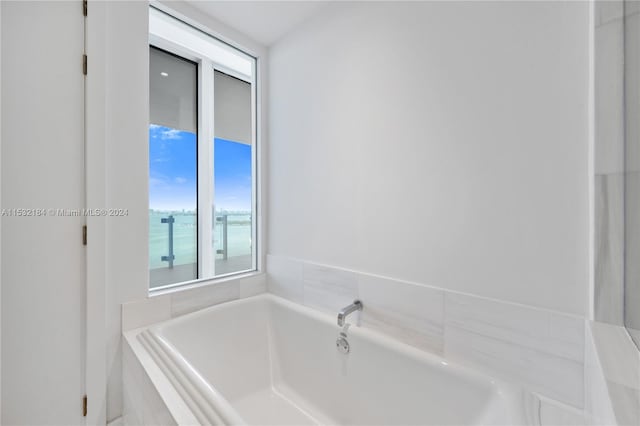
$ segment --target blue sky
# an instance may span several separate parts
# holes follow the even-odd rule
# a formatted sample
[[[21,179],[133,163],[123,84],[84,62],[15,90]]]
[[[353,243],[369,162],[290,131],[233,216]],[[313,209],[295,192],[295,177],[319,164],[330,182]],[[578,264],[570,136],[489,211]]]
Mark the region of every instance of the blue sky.
[[[149,175],[150,179],[149,192],[150,209],[159,210],[195,210],[197,201],[196,134],[151,124],[149,128],[149,154],[150,166]],[[251,211],[251,146],[216,138],[214,147],[215,203],[216,210]]]

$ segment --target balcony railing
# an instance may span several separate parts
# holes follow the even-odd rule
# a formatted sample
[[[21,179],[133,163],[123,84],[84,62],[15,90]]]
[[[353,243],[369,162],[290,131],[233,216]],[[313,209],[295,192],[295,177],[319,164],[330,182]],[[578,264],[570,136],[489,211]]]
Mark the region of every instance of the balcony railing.
[[[174,249],[174,228],[175,218],[170,214],[167,218],[162,218],[160,223],[164,223],[168,224],[168,255],[161,257],[161,260],[168,262],[168,267],[173,269],[174,258],[175,260]]]
[[[166,213],[152,212],[150,216],[150,271],[151,287],[196,279],[198,274],[197,259],[197,219],[195,213]],[[215,254],[215,276],[252,269],[252,216],[247,213],[219,213],[214,216],[214,229],[212,247]]]

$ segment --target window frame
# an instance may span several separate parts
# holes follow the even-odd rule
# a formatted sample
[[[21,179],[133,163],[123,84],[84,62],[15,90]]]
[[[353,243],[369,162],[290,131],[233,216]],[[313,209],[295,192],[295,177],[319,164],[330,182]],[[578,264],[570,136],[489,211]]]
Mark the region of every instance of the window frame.
[[[207,37],[236,51],[251,61],[251,78],[187,47],[149,32],[149,46],[197,64],[197,241],[198,279],[152,287],[149,281],[148,290],[150,296],[162,294],[172,291],[254,275],[261,272],[260,262],[262,249],[261,238],[260,189],[261,181],[261,155],[259,131],[258,72],[258,58],[240,47],[232,44],[201,29],[160,8],[150,5],[149,9],[166,15],[180,24],[195,30]],[[213,246],[213,240],[215,209],[213,202],[215,198],[214,151],[215,129],[214,88],[215,70],[251,84],[251,171],[252,179],[251,202],[251,232],[252,244],[250,269],[215,275],[215,252]]]

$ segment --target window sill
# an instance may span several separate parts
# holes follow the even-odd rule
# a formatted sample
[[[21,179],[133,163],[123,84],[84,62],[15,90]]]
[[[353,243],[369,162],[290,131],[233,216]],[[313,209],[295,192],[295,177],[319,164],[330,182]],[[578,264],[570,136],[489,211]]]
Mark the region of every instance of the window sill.
[[[184,291],[211,286],[218,284],[240,280],[264,274],[264,272],[259,270],[253,270],[230,274],[224,276],[212,278],[194,280],[165,286],[152,289],[149,290],[148,297],[151,298],[159,296],[168,295]]]

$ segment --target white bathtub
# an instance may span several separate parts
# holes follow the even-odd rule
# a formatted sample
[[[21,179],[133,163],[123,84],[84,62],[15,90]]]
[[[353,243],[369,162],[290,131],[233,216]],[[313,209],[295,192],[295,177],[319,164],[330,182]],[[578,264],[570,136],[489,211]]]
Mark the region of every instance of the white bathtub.
[[[337,350],[335,342],[340,330],[332,316],[322,314],[271,295],[261,295],[252,298],[226,303],[152,326],[136,333],[137,340],[159,367],[162,372],[169,380],[198,423],[207,424],[301,425],[314,424],[395,425],[518,425],[539,424],[536,399],[524,392],[463,368],[448,364],[442,359],[354,325],[347,331],[351,352],[345,355]]]

